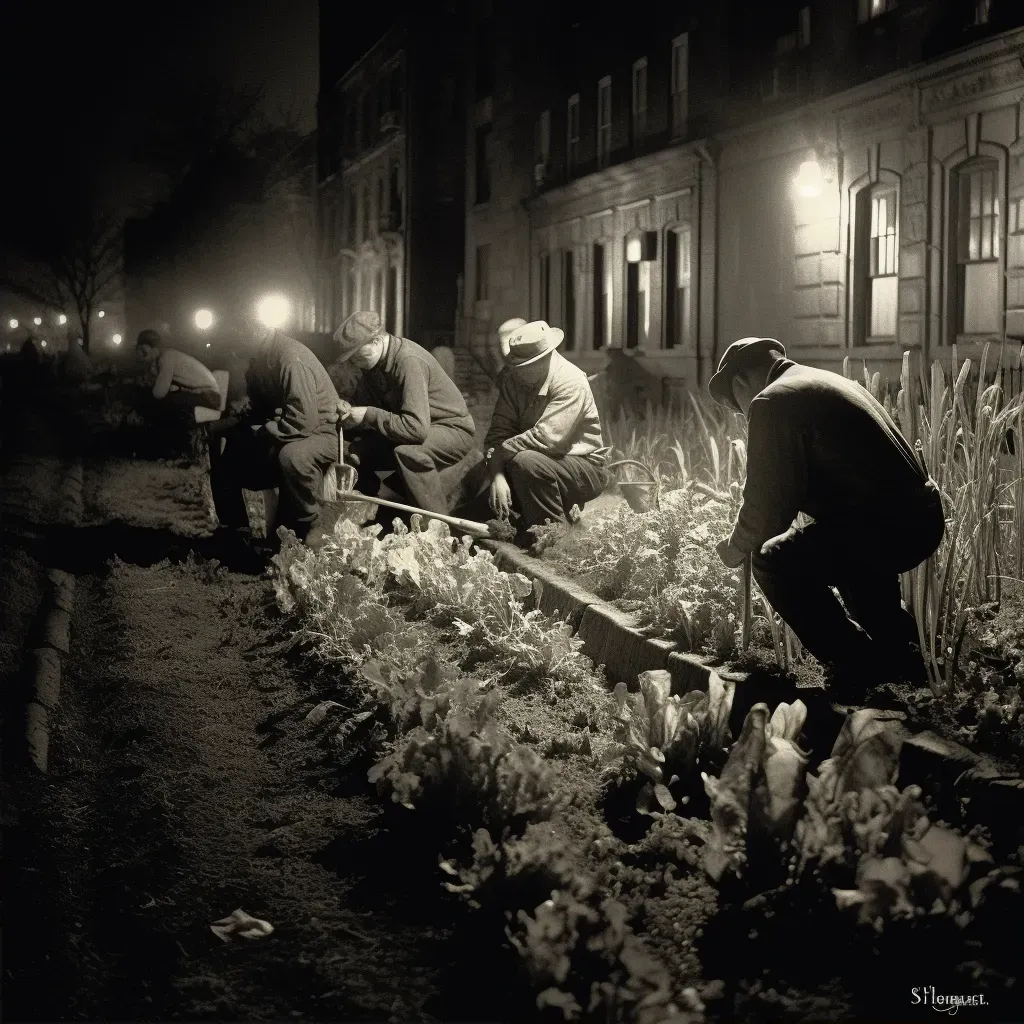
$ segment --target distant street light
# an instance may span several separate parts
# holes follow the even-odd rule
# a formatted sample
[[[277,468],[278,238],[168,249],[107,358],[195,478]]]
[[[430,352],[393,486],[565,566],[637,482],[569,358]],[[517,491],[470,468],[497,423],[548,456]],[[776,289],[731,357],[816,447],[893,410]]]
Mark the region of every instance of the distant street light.
[[[105,315],[105,311],[101,310],[97,313],[98,318],[103,318]]]
[[[19,325],[19,320],[11,318],[9,322],[9,326],[11,330],[17,329]]]
[[[211,343],[209,342],[206,343],[206,348],[211,348]]]
[[[67,322],[67,316],[61,313],[58,317],[58,325],[65,325]]]
[[[815,198],[821,195],[823,189],[824,181],[820,165],[817,160],[801,162],[799,173],[794,182],[799,195],[804,198]]]
[[[279,328],[287,322],[291,312],[291,307],[287,298],[280,294],[273,294],[265,297],[260,301],[257,307],[257,316],[261,323],[270,328],[274,329]]]
[[[39,317],[35,317],[32,322],[37,326],[41,325],[43,320]]]
[[[116,346],[121,344],[122,340],[122,336],[119,334],[114,334],[111,339],[113,344]]]
[[[46,348],[47,346],[47,342],[45,338],[40,341],[41,347]]]
[[[212,326],[214,318],[212,312],[206,309],[199,309],[194,315],[194,320],[196,327],[200,330],[207,330]]]

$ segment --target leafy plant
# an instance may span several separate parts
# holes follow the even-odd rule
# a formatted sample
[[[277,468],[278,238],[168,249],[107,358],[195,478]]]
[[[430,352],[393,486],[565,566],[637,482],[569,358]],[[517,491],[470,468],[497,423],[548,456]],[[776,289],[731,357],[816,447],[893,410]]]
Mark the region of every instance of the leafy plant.
[[[647,777],[636,804],[645,813],[652,805],[652,799],[665,811],[672,811],[678,805],[669,787],[680,778],[689,778],[702,759],[706,761],[724,746],[728,732],[728,724],[735,684],[723,682],[715,672],[711,674],[708,693],[693,691],[683,696],[671,695],[671,676],[666,670],[642,672],[639,678],[640,693],[629,694],[624,683],[616,684],[615,695],[618,709],[613,736],[616,745],[609,750],[609,757],[621,757],[623,767]]]

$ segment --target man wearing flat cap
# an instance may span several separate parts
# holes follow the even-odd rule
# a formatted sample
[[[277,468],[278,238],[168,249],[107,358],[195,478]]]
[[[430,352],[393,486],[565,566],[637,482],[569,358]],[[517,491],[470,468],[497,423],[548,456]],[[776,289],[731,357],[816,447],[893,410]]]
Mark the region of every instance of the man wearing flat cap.
[[[602,493],[608,482],[605,447],[595,400],[586,374],[555,351],[563,340],[563,332],[542,321],[508,321],[498,330],[505,366],[498,381],[499,393],[485,442],[487,485],[491,509],[504,519],[514,510],[519,514],[517,543],[527,547],[532,541],[529,528],[551,521],[565,521],[574,505],[582,507]]]
[[[220,526],[243,531],[249,524],[242,490],[281,489],[275,525],[289,527],[304,541],[318,515],[324,472],[337,459],[336,414],[338,395],[326,369],[303,343],[246,318],[237,337],[250,359],[245,376],[250,411],[237,421],[225,420],[223,428],[210,433],[211,486]]]
[[[381,474],[394,474],[387,482],[414,506],[442,514],[449,512],[448,501],[438,471],[458,464],[473,451],[474,423],[461,392],[432,354],[411,340],[390,334],[383,328],[380,316],[372,310],[354,312],[335,333],[338,361],[348,361],[363,372],[356,405],[339,402],[339,416],[342,427],[358,432],[349,447],[349,460],[358,467],[357,490],[374,497],[381,488]]]
[[[742,413],[748,421],[747,472],[742,505],[731,536],[717,546],[726,566],[737,567],[750,555],[753,575],[769,603],[831,675],[830,689],[840,701],[854,701],[873,685],[893,681],[924,684],[927,677],[914,619],[901,602],[899,575],[914,568],[937,551],[946,530],[940,492],[891,417],[863,386],[838,374],[794,363],[776,339],[744,338],[729,346],[709,384],[710,395],[719,403]],[[800,511],[813,521],[801,528],[793,524]]]

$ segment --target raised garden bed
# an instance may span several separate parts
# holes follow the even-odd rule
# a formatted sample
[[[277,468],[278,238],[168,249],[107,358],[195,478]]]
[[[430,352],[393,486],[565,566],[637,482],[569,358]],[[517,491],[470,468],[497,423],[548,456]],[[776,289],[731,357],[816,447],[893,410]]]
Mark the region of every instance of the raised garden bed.
[[[734,689],[704,667],[708,691],[670,698],[670,677],[646,673],[637,694],[620,685],[613,696],[570,626],[522,606],[535,590],[524,576],[499,571],[488,552],[474,552],[439,529],[374,540],[369,532],[342,522],[319,554],[288,543],[276,561],[278,599],[310,653],[358,672],[359,687],[313,709],[350,769],[355,750],[371,751],[370,779],[405,813],[410,834],[436,849],[449,887],[478,908],[478,921],[492,921],[496,943],[504,911],[510,938],[553,1017],[586,1011],[606,1019],[878,1019],[880,1013],[916,1016],[907,982],[907,942],[925,957],[913,970],[936,972],[940,990],[970,992],[984,987],[992,1004],[1005,1003],[1010,967],[991,958],[980,973],[956,974],[994,925],[982,909],[965,907],[948,887],[941,906],[930,901],[902,923],[868,900],[864,920],[886,919],[881,935],[855,922],[866,893],[856,865],[878,853],[905,865],[911,848],[857,847],[852,818],[837,859],[824,856],[806,823],[801,837],[768,844],[753,825],[721,846],[726,794],[745,820],[748,810],[737,767],[759,734],[764,747],[765,709],[745,713],[737,758],[726,756]],[[765,951],[791,945],[790,932],[803,929],[813,913],[815,947],[835,950],[826,978],[796,950],[793,958],[769,958]],[[868,790],[923,829],[915,789],[901,792],[880,778]],[[831,768],[821,765],[806,801],[794,792],[799,820],[812,822]],[[719,870],[719,889],[708,882],[714,849],[749,865],[738,877]],[[925,834],[965,852],[976,847],[938,826]],[[1017,893],[1016,879],[1004,870],[989,881],[1006,889],[1001,912]],[[870,719],[868,733],[898,738],[899,724]],[[890,879],[885,884],[904,901],[926,898]],[[800,854],[818,867],[794,874]],[[1016,850],[999,849],[997,857],[1015,864]],[[838,887],[860,895],[836,897],[828,889]],[[540,602],[553,588],[542,579]]]

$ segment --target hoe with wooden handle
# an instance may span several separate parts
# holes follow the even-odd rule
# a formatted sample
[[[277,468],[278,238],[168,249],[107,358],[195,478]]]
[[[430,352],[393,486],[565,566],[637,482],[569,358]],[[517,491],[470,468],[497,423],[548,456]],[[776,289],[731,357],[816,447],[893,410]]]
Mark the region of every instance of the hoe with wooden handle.
[[[482,538],[489,538],[493,536],[488,525],[471,520],[440,513],[433,512],[420,508],[375,497],[369,497],[355,491],[338,491],[334,498],[338,501],[357,502],[365,502],[390,508],[443,522],[463,532]]]

